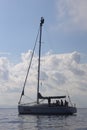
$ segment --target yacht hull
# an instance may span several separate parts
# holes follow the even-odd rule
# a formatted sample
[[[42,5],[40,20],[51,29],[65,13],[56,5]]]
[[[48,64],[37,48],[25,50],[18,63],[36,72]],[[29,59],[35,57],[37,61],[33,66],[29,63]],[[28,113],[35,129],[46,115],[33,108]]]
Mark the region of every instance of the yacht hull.
[[[19,114],[25,114],[40,115],[71,115],[77,112],[77,111],[76,107],[68,106],[55,106],[41,105],[35,105],[31,106],[25,105],[20,105],[19,104],[18,109]]]

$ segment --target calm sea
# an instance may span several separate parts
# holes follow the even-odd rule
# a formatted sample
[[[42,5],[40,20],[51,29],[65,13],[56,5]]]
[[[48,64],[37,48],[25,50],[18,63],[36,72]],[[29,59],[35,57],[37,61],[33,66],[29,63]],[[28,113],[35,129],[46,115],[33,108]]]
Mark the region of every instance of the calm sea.
[[[1,107],[0,112],[0,130],[87,130],[87,109],[78,109],[78,111],[77,115],[69,116],[40,116],[24,115],[18,115],[18,113],[17,109],[5,109],[7,108],[3,109]]]

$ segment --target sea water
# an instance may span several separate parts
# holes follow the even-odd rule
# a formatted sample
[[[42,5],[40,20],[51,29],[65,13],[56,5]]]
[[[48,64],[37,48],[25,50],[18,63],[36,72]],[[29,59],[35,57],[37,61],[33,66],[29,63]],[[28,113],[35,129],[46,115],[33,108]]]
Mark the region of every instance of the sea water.
[[[1,107],[0,112],[0,130],[87,130],[87,109],[78,109],[78,110],[77,114],[70,116],[57,116],[59,115],[53,116],[43,116],[39,115],[41,116],[27,115],[20,115],[19,116],[18,111],[15,107],[15,109],[12,108],[8,109],[6,108],[2,109]]]

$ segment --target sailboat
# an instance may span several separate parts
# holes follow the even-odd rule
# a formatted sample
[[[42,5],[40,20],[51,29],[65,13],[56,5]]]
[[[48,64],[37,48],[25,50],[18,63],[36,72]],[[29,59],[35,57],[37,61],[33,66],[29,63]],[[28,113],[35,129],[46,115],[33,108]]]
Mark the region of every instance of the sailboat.
[[[23,88],[18,104],[18,110],[19,114],[26,114],[41,115],[71,115],[77,112],[77,110],[76,106],[72,104],[70,106],[69,101],[66,100],[66,97],[65,95],[61,96],[45,96],[45,97],[41,94],[39,89],[40,85],[40,67],[41,51],[41,43],[42,31],[42,27],[44,23],[44,19],[42,16],[40,22],[39,37],[39,54],[38,59],[39,57],[38,64],[38,72],[37,70],[38,74],[37,87],[37,100],[35,104],[31,105],[28,103],[21,103],[22,97],[24,95],[24,91],[27,80],[28,75],[31,65],[32,59],[34,54],[35,46],[34,47],[31,58],[27,73],[24,84]],[[45,103],[41,103],[40,100],[46,100],[46,102]],[[52,100],[55,100],[55,103],[52,102]],[[69,95],[68,97],[70,98]],[[64,101],[65,99],[65,102],[62,101]]]

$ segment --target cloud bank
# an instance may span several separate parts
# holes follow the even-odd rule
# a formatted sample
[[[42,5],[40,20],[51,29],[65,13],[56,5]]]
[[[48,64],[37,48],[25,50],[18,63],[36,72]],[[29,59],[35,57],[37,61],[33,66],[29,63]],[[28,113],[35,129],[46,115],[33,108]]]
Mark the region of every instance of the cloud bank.
[[[57,15],[58,24],[58,28],[62,29],[66,31],[75,30],[79,30],[77,29],[82,30],[83,30],[87,31],[87,14],[86,16],[87,8],[87,0],[59,0],[57,1],[56,2],[57,12],[56,17]]]
[[[70,95],[72,100],[80,107],[87,107],[86,98],[87,100],[87,64],[81,64],[80,62],[81,58],[81,54],[77,52],[71,52],[73,53],[63,54],[53,54],[49,53],[41,57],[41,67],[40,90],[43,96],[44,95],[59,95],[63,94],[63,95],[67,94],[67,90],[68,91]],[[28,52],[24,53],[21,54],[21,60],[19,63],[15,64],[10,61],[9,60],[8,58],[4,57],[0,57],[0,106],[2,106],[9,105],[7,106],[17,105],[22,89],[24,81],[28,66],[31,54],[31,53],[30,49]],[[37,55],[35,55],[33,60],[26,87],[25,91],[26,95],[34,99],[36,97],[37,79],[37,62],[38,58]]]

